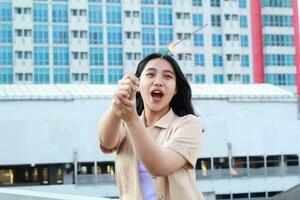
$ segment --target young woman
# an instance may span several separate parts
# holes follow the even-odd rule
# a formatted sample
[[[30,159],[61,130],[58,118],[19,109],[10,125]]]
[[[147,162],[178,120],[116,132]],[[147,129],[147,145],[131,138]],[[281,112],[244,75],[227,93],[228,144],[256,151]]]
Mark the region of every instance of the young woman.
[[[154,200],[158,199],[177,200],[200,200],[204,198],[197,188],[195,174],[195,168],[198,152],[202,145],[202,127],[198,119],[195,115],[191,101],[191,89],[179,66],[173,58],[167,55],[155,54],[151,54],[145,58],[139,63],[135,75],[126,75],[119,82],[113,100],[112,106],[107,110],[100,123],[99,133],[101,150],[106,153],[116,151],[117,156],[116,163],[116,176],[121,200]]]

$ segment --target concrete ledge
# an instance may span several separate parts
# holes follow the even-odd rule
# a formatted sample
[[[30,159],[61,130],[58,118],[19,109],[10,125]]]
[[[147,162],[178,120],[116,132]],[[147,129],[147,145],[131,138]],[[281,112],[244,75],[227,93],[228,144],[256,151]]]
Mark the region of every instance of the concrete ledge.
[[[90,197],[78,195],[72,195],[53,193],[42,192],[32,191],[20,190],[16,189],[4,188],[0,188],[0,199],[11,200],[25,200],[23,199],[30,200],[77,200],[109,200],[106,198],[102,198]]]

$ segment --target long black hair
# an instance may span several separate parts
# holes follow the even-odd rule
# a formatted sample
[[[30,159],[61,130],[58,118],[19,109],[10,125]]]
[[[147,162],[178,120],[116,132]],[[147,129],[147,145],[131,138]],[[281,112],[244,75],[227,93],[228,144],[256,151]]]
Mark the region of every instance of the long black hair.
[[[147,63],[151,60],[156,58],[160,58],[164,59],[170,63],[173,68],[174,71],[176,76],[176,85],[177,91],[175,95],[173,97],[170,103],[170,107],[173,109],[174,113],[178,115],[179,116],[183,116],[188,114],[192,114],[195,115],[195,114],[191,100],[192,96],[190,85],[185,77],[178,64],[170,55],[164,55],[160,53],[154,53],[147,56],[138,64],[135,76],[139,78]],[[144,109],[144,106],[142,98],[140,93],[138,92],[136,95],[136,108],[138,115],[142,115],[141,114]]]

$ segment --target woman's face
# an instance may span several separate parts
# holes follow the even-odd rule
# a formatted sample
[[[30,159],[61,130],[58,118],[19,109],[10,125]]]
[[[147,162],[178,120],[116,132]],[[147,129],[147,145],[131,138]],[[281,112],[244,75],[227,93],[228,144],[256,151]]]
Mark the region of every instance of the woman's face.
[[[176,76],[172,66],[167,60],[158,58],[156,58],[149,61],[146,65],[140,77],[140,83],[139,88],[144,104],[145,109],[147,108],[155,112],[163,111],[167,112],[169,109],[169,104],[173,97],[176,93]]]

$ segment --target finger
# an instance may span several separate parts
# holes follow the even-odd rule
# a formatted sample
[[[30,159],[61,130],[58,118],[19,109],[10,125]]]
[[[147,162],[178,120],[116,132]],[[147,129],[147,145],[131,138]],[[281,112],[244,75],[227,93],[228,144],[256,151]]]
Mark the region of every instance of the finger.
[[[119,90],[115,92],[115,96],[122,96],[126,98],[129,98],[131,94],[132,93],[128,92],[128,90]]]
[[[120,103],[118,104],[121,106],[129,107],[133,106],[133,102],[121,95],[122,96],[118,96],[116,97]]]

